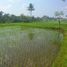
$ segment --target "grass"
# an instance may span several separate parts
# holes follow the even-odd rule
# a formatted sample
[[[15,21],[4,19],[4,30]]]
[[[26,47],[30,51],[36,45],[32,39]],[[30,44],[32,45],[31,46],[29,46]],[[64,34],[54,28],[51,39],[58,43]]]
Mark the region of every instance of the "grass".
[[[63,32],[64,39],[63,40],[63,44],[62,42],[60,50],[58,54],[58,55],[53,63],[52,67],[67,67],[67,23],[65,23],[61,22],[61,27],[64,31]],[[56,21],[52,21],[50,22],[46,23],[48,22],[44,23],[43,21],[43,23],[39,22],[27,23],[10,23],[0,24],[0,29],[7,28],[11,27],[9,28],[18,27],[25,28],[23,27],[28,28],[30,27],[35,28],[41,28],[46,29],[44,28],[49,29],[54,29],[52,30],[58,29],[58,23]],[[30,38],[32,39],[32,34],[30,34]]]
[[[53,67],[67,67],[67,24],[63,24],[62,27],[64,30],[64,36],[63,43],[62,43],[60,51],[54,63],[53,62]]]

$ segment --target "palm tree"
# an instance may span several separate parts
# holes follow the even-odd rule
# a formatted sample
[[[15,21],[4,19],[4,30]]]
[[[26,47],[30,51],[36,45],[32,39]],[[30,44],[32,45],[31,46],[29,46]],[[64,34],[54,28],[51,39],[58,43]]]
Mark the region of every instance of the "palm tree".
[[[62,11],[58,12],[57,10],[55,13],[55,16],[59,23],[59,27],[58,30],[59,32],[60,33],[60,23],[62,18],[64,14]],[[59,35],[61,34],[59,34],[58,35],[58,39],[60,38]]]
[[[28,9],[29,12],[30,10],[30,16],[32,16],[32,11],[34,11],[35,10],[33,5],[34,4],[30,3]]]
[[[60,27],[60,21],[63,17],[64,15],[63,11],[58,12],[57,10],[55,13],[55,17],[58,19],[59,23],[59,29]]]

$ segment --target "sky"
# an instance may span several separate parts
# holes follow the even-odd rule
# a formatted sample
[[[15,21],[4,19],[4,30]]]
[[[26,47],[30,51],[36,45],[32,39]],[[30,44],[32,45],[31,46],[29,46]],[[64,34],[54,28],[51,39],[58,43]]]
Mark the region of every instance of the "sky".
[[[65,15],[67,14],[67,1],[65,2],[60,1],[62,0],[0,0],[0,11],[2,11],[6,13],[17,15],[24,14],[25,15],[29,15],[29,11],[27,9],[29,5],[29,3],[32,3],[34,5],[35,11],[33,11],[33,16],[37,16],[41,17],[45,15],[47,16],[47,15],[52,17],[53,16],[54,16],[55,11],[64,11]]]

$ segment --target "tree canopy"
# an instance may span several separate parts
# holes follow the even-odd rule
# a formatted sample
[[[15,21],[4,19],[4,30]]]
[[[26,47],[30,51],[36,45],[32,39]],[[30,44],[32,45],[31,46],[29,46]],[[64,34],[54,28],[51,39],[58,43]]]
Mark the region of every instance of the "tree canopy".
[[[16,22],[27,22],[34,21],[38,21],[39,19],[38,18],[33,16],[34,17],[28,16],[26,16],[22,14],[18,16],[7,14],[1,11],[0,12],[0,23],[4,23],[11,22],[9,23],[13,22],[11,23]]]
[[[34,4],[30,3],[28,9],[29,12],[30,10],[30,14],[32,17],[32,11],[34,11],[35,10],[33,5]]]

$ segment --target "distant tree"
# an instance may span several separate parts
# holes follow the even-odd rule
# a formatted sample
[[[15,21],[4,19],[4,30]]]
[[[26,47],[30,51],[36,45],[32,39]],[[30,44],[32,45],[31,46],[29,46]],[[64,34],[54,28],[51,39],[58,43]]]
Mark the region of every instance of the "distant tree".
[[[59,15],[59,12],[57,10],[55,13],[55,14],[56,19]]]
[[[66,18],[67,16],[67,15],[65,16]]]
[[[25,15],[21,14],[20,17],[23,22],[24,22],[28,19],[27,18]]]
[[[10,22],[10,15],[8,14],[4,14],[3,16],[3,20],[1,21],[6,22]]]
[[[17,17],[15,15],[11,15],[10,18],[11,22],[16,22]]]
[[[35,10],[33,5],[34,4],[30,3],[28,9],[29,12],[30,10],[30,16],[32,16],[32,11],[34,11]]]
[[[49,20],[49,16],[46,16],[46,15],[42,17],[42,20],[47,21]]]
[[[0,22],[2,22],[3,18],[3,13],[4,12],[0,11]]]
[[[55,17],[59,19],[63,18],[64,14],[63,11],[59,11],[61,12],[56,11],[55,13]]]
[[[22,14],[19,16],[14,15],[6,14],[1,11],[0,12],[0,23],[11,22],[9,23],[14,22],[12,23],[17,22],[25,22],[36,21],[38,19],[36,18],[32,16],[33,17],[29,16],[26,16]],[[33,8],[32,9],[33,11]]]
[[[0,16],[4,15],[3,14],[2,10],[1,12],[0,10]]]
[[[56,20],[57,18],[59,23],[59,27],[60,29],[60,25],[61,19],[62,19],[64,15],[63,11],[58,12],[57,10],[55,13]]]

